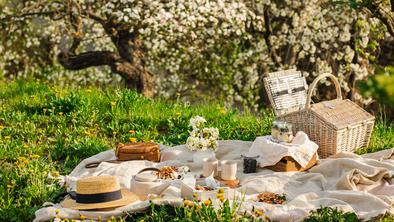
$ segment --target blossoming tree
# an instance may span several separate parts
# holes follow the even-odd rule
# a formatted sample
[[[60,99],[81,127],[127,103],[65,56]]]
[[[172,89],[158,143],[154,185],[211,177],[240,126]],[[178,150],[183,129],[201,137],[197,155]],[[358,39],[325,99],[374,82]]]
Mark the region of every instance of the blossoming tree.
[[[146,1],[74,1],[72,0],[60,1],[39,0],[41,1],[14,1],[4,9],[4,14],[2,15],[3,25],[6,30],[11,36],[14,26],[20,26],[24,27],[34,26],[38,26],[33,23],[51,26],[53,33],[45,33],[49,36],[54,37],[54,43],[61,45],[57,54],[58,61],[64,68],[72,70],[79,70],[94,66],[109,66],[112,72],[119,74],[125,79],[129,87],[137,90],[147,96],[152,96],[152,74],[146,69],[139,29],[145,26],[143,18],[149,13],[156,10],[156,6]],[[99,44],[95,44],[95,39],[100,39]],[[88,50],[89,46],[94,50]],[[36,21],[37,18],[42,20]]]
[[[90,67],[105,66],[125,79],[129,86],[148,96],[156,94],[171,98],[179,93],[189,98],[200,99],[202,95],[223,99],[225,103],[255,106],[260,101],[263,89],[261,80],[265,73],[280,69],[297,68],[310,76],[309,80],[324,72],[331,72],[338,76],[345,94],[351,99],[362,100],[355,86],[356,81],[364,79],[374,71],[372,65],[376,60],[379,50],[379,44],[386,31],[379,20],[362,11],[355,11],[346,6],[334,4],[329,0],[235,0],[231,1],[219,0],[168,1],[164,0],[70,0],[60,1],[40,0],[34,1],[14,0],[3,5],[0,12],[2,40],[0,66],[16,68],[31,60],[44,64],[53,57],[66,69],[79,70]],[[50,51],[42,56],[38,56],[40,51]]]

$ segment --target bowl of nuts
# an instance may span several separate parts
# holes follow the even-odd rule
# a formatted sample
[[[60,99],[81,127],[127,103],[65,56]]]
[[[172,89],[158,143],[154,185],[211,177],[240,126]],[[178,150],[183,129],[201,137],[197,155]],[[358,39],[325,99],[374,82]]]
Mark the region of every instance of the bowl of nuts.
[[[284,194],[282,194],[282,195],[270,192],[265,192],[261,193],[257,196],[258,200],[258,202],[262,202],[270,204],[281,204],[281,205],[285,203],[286,199],[286,195]]]

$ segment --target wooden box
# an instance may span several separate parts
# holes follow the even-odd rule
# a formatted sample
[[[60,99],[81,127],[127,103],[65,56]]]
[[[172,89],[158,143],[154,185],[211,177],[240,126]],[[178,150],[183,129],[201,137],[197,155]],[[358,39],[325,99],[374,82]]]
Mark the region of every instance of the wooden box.
[[[301,171],[305,171],[309,169],[314,166],[317,162],[317,154],[315,153],[310,161],[307,165],[306,167],[303,167],[291,157],[289,156],[282,158],[282,160],[276,164],[275,165],[266,167],[267,168],[274,171],[278,172],[282,172]]]

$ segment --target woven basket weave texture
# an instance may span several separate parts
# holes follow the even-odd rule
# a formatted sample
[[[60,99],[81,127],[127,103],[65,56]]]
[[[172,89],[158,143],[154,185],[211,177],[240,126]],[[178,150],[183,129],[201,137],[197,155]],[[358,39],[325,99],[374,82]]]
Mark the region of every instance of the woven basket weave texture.
[[[277,107],[275,101],[280,101],[279,97],[283,97],[284,95],[273,94],[273,89],[280,91],[287,91],[291,93],[292,89],[276,87],[268,84],[275,84],[275,78],[278,78],[276,73],[272,76],[270,75],[264,80],[266,89],[271,102],[279,119],[292,123],[294,132],[303,131],[309,136],[312,141],[316,142],[319,146],[318,152],[321,157],[325,158],[338,152],[346,151],[353,152],[359,148],[368,146],[373,128],[375,119],[373,116],[351,101],[342,99],[340,87],[336,77],[331,74],[324,74],[317,77],[310,86],[306,99],[304,108],[297,110],[294,109],[295,105],[288,103],[289,107],[287,110],[285,106]],[[333,81],[337,94],[337,98],[333,100],[320,102],[321,103],[311,104],[311,99],[313,91],[322,78],[329,78]],[[282,74],[281,79],[286,78]]]

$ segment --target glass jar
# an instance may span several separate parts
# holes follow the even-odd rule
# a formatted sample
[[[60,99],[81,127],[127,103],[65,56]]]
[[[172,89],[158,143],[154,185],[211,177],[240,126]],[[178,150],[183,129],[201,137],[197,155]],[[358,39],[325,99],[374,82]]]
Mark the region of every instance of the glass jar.
[[[272,123],[271,135],[274,140],[278,140],[279,138],[280,133],[279,128],[280,130],[280,126],[282,123],[282,121],[276,120]]]
[[[275,120],[273,123],[271,134],[271,135],[275,141],[282,142],[290,143],[292,141],[293,137],[292,128],[292,124],[289,123],[284,121]]]
[[[284,122],[279,130],[279,136],[278,140],[281,142],[283,142],[290,143],[293,139],[292,124],[285,122]]]

